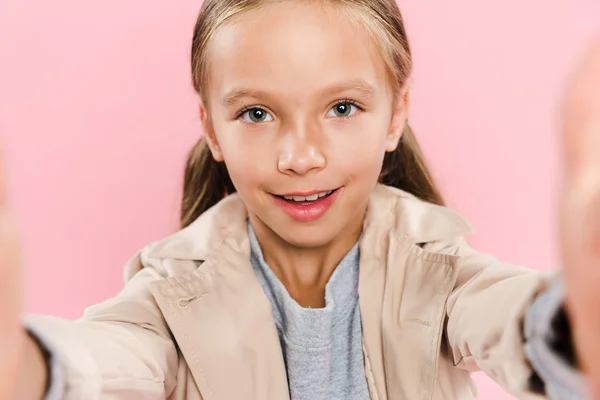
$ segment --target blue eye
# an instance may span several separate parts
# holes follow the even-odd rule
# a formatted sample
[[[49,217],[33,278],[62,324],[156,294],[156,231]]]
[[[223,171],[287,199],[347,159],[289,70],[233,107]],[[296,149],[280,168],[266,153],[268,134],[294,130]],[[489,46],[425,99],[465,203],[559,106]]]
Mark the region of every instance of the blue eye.
[[[258,123],[269,122],[273,120],[273,117],[265,110],[261,108],[257,107],[253,107],[248,109],[241,114],[239,118],[241,118],[243,122],[250,123]]]
[[[360,110],[357,106],[351,102],[347,101],[343,101],[336,104],[327,114],[328,117],[338,117],[343,118],[350,117],[356,114]]]

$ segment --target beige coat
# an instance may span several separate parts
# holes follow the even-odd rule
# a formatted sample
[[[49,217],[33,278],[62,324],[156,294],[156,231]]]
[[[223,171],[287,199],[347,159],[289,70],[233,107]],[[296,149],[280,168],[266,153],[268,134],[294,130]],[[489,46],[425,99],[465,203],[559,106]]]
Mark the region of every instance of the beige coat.
[[[189,227],[145,248],[126,267],[127,285],[117,297],[88,309],[83,318],[75,322],[50,317],[30,316],[27,321],[43,333],[62,359],[67,399],[84,399],[265,400],[289,400],[284,362],[269,302],[255,276],[250,263],[244,203],[237,195],[232,195],[203,215]],[[537,399],[525,390],[531,371],[524,357],[522,327],[524,315],[535,296],[547,286],[548,278],[540,273],[500,263],[495,258],[473,251],[461,237],[472,230],[461,217],[449,209],[422,202],[399,190],[378,186],[373,192],[365,222],[361,247],[359,291],[366,373],[372,400],[411,400],[472,399],[476,393],[469,376],[472,371],[482,370],[519,398]]]

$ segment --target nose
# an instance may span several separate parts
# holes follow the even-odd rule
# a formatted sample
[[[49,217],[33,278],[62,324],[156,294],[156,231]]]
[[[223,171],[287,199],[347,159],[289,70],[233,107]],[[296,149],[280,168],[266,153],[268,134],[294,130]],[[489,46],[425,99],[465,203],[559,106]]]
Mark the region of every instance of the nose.
[[[324,151],[324,138],[318,127],[312,127],[305,124],[301,126],[297,126],[293,129],[290,129],[283,135],[278,162],[278,168],[280,172],[289,175],[305,175],[311,172],[317,172],[325,167],[327,163]]]

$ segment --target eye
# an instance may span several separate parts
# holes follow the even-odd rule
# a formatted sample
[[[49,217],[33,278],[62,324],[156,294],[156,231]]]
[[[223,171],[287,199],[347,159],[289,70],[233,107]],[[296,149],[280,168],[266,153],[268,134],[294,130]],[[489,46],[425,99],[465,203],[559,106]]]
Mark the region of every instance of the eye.
[[[273,117],[265,110],[261,108],[257,107],[248,108],[237,118],[241,118],[243,122],[248,123],[261,123],[273,121]]]
[[[327,114],[328,117],[334,117],[345,118],[353,116],[361,109],[357,105],[350,101],[341,101],[336,104]]]

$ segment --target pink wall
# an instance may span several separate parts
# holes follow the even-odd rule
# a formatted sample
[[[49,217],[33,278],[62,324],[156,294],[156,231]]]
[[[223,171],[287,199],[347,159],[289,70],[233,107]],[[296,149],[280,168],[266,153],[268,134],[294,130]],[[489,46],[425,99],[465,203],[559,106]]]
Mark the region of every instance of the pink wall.
[[[121,286],[121,266],[142,245],[172,231],[176,226],[181,170],[185,152],[200,132],[188,72],[188,43],[200,1],[107,1],[95,4],[80,1],[4,0],[0,2],[0,134],[9,158],[11,185],[26,239],[29,282],[28,310],[74,317],[86,306],[115,293]],[[471,240],[477,247],[509,261],[541,269],[557,266],[553,219],[553,200],[559,166],[555,141],[555,120],[563,79],[574,59],[591,37],[600,15],[600,5],[594,0],[505,0],[500,2],[428,0],[416,1],[401,0],[415,55],[415,67],[412,122],[452,206],[464,213],[480,232]],[[482,399],[508,399],[494,385],[481,378]]]

